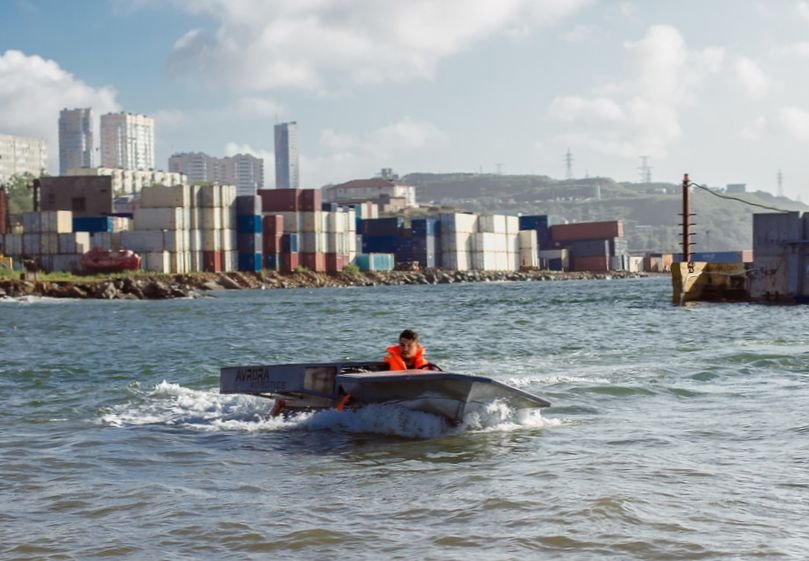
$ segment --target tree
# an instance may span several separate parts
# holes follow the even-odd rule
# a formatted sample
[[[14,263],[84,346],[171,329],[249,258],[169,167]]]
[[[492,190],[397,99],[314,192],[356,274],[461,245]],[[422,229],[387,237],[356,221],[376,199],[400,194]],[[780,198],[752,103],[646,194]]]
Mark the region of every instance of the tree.
[[[33,190],[32,186],[35,176],[29,172],[19,174],[15,174],[9,177],[4,184],[7,190],[8,196],[9,210],[10,214],[20,214],[24,212],[29,212],[33,210]]]

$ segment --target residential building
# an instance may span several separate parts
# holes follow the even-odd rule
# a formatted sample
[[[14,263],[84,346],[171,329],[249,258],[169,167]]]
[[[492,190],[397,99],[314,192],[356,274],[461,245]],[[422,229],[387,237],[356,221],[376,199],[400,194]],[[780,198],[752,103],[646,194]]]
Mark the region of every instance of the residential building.
[[[264,189],[264,160],[248,154],[237,154],[233,156],[222,158],[216,158],[200,152],[194,153],[180,153],[172,155],[169,159],[169,171],[185,174],[190,182],[212,182],[227,185],[236,185],[238,195],[255,195],[258,189]]]
[[[77,169],[69,169],[66,176],[111,176],[111,187],[113,194],[117,196],[138,193],[145,187],[156,185],[172,186],[180,184],[186,184],[188,180],[184,174],[175,172],[169,172],[158,170],[137,170],[114,168],[81,168]]]
[[[377,203],[383,212],[399,210],[410,207],[417,207],[415,187],[404,183],[399,180],[389,179],[382,177],[377,177],[369,179],[359,179],[336,185],[329,186],[323,188],[323,201],[341,204],[356,204],[366,201],[371,201]]]
[[[113,211],[112,176],[56,176],[41,178],[40,195],[40,207],[42,211],[63,210],[71,210],[75,216],[97,216],[110,215]]]
[[[122,113],[111,113],[101,116],[100,144],[101,152],[101,168],[117,168],[133,170],[150,170],[155,168],[155,148],[154,119],[147,116],[121,112]]]
[[[93,151],[92,112],[91,108],[66,109],[61,110],[58,123],[59,127],[59,165],[60,175],[65,175],[69,169],[84,168],[89,168],[93,166]]]
[[[3,182],[13,175],[25,173],[30,173],[38,177],[47,169],[47,141],[42,139],[0,134],[0,182]]]
[[[293,121],[285,123],[276,124],[274,128],[274,136],[276,188],[300,188],[299,165],[298,138],[298,132],[297,123]]]

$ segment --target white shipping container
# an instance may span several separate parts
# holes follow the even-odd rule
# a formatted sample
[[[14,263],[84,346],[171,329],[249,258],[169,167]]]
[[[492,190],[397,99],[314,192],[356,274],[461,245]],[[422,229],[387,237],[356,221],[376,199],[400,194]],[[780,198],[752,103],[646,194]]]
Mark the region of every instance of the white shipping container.
[[[190,270],[190,262],[191,260],[190,253],[186,251],[181,251],[177,252],[169,252],[170,258],[171,274],[187,274]]]
[[[172,252],[181,252],[188,251],[188,240],[189,236],[187,230],[163,230],[163,249]]]
[[[73,215],[72,211],[66,210],[59,210],[55,211],[41,211],[40,224],[41,232],[54,233],[54,234],[63,233],[69,233],[73,231],[72,226],[72,221]]]
[[[300,231],[303,225],[302,212],[274,212],[269,214],[279,214],[283,216],[283,223],[284,233],[296,233]]]
[[[476,251],[471,254],[471,267],[473,270],[486,271],[503,270],[498,265],[498,256],[503,254],[488,252]]]
[[[220,231],[221,239],[221,250],[226,252],[231,251],[237,251],[237,245],[238,235],[237,230],[233,229],[229,229]]]
[[[141,254],[142,259],[141,264],[142,269],[146,271],[161,273],[171,273],[171,254],[167,251],[156,251],[154,252],[145,252]]]
[[[470,252],[474,250],[474,233],[448,233],[444,234],[442,231],[441,242],[442,251],[453,252]]]
[[[356,211],[352,208],[348,210],[346,218],[346,232],[356,233]]]
[[[189,252],[190,258],[190,272],[202,272],[204,263],[203,258],[203,254],[201,250]]]
[[[121,243],[124,248],[137,252],[160,252],[165,250],[164,241],[164,235],[163,230],[134,230],[121,233]]]
[[[482,232],[474,234],[474,242],[473,251],[478,252],[507,252],[508,250],[506,234],[501,233],[485,232]]]
[[[220,209],[221,211],[221,228],[226,229],[237,229],[237,212],[236,208],[235,203],[228,206],[224,206]]]
[[[506,234],[506,215],[480,215],[478,222],[478,231],[484,233],[495,233]]]
[[[327,242],[327,235],[324,233],[302,232],[299,235],[300,252],[307,253],[321,253],[326,252],[328,243]]]
[[[67,234],[57,234],[58,238],[58,254],[83,254],[90,249],[90,232],[74,232]]]
[[[187,208],[192,205],[191,198],[191,188],[187,185],[177,185],[173,186],[160,186],[142,187],[140,194],[140,208],[175,208],[180,207]]]
[[[504,254],[506,258],[505,269],[502,270],[513,271],[517,271],[519,268],[519,253],[509,252]]]
[[[200,187],[197,193],[197,199],[196,203],[198,207],[211,208],[218,208],[222,207],[222,193],[223,189],[221,185],[211,185],[209,186],[200,186]]]
[[[233,271],[237,270],[238,266],[238,255],[237,251],[223,251],[223,267],[224,271]]]
[[[300,212],[300,218],[302,222],[300,232],[320,233],[323,232],[323,211],[309,211],[307,212]]]
[[[519,232],[519,217],[511,215],[505,215],[506,225],[506,233],[512,235],[517,235]]]
[[[201,238],[201,245],[200,249],[203,251],[222,251],[223,234],[223,230],[204,230],[200,232]]]
[[[441,230],[442,234],[466,233],[470,234],[478,231],[478,214],[455,213],[453,214],[440,214]]]
[[[222,207],[205,207],[198,209],[199,215],[199,230],[217,230],[222,228]]]
[[[471,262],[470,253],[466,252],[442,251],[441,260],[442,268],[450,270],[462,271],[466,271],[470,269]]]
[[[139,208],[134,213],[134,226],[135,230],[152,230],[175,229],[183,229],[187,227],[184,221],[184,210],[181,208]]]
[[[222,197],[221,206],[225,208],[234,207],[235,211],[235,206],[237,194],[237,187],[234,185],[224,185],[221,187],[222,191],[221,199]]]

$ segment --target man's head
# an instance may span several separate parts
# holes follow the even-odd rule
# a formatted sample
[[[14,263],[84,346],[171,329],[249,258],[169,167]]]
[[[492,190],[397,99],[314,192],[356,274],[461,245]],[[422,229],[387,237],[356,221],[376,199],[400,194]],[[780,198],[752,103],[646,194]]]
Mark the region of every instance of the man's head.
[[[415,356],[419,346],[419,337],[417,332],[409,329],[406,329],[400,333],[399,340],[399,346],[402,357],[407,359]]]

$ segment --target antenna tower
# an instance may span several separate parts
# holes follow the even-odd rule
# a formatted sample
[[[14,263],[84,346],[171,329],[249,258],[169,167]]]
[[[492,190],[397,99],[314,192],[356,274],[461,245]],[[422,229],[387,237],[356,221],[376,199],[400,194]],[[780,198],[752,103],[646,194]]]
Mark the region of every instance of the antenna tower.
[[[573,157],[569,147],[565,155],[566,173],[566,179],[571,180],[573,179],[573,168],[572,170]]]
[[[641,183],[651,183],[651,172],[652,168],[648,164],[649,156],[640,156],[641,164],[638,169],[640,176]]]
[[[783,175],[781,170],[779,168],[777,175],[778,197],[783,197],[784,196],[783,191]]]

